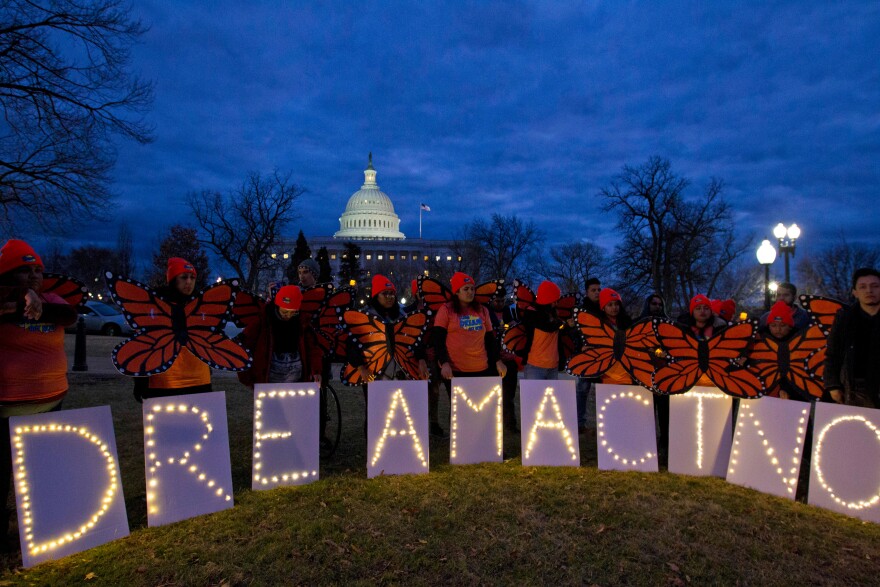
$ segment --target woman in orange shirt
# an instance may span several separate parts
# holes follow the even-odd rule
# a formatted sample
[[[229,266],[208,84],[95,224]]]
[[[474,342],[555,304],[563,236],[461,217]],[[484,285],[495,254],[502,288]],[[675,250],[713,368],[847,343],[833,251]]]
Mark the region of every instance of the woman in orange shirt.
[[[9,240],[0,250],[0,500],[0,546],[5,546],[9,515],[5,505],[11,486],[12,465],[8,417],[34,414],[58,410],[68,388],[66,354],[64,348],[64,327],[73,324],[77,318],[76,310],[57,295],[42,292],[43,278],[43,265],[39,256],[25,241]]]
[[[504,376],[508,370],[500,357],[500,349],[498,340],[494,335],[488,309],[475,301],[475,285],[471,276],[458,272],[451,277],[452,300],[438,310],[434,323],[434,341],[437,359],[440,366],[442,379],[449,381],[454,377]]]
[[[561,295],[560,287],[549,281],[543,281],[538,288],[536,296],[536,307],[523,312],[523,322],[526,332],[526,344],[523,353],[526,363],[523,378],[530,380],[557,380],[562,355],[560,335],[563,329],[574,327],[574,322],[570,319],[566,322],[559,318],[556,307]]]

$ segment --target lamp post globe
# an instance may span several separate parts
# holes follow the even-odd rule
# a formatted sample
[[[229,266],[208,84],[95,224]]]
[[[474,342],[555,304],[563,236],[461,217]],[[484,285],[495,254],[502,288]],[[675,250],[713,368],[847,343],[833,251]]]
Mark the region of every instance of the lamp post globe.
[[[769,269],[771,264],[775,261],[777,253],[775,249],[768,239],[764,239],[756,252],[757,260],[764,268],[764,284],[765,310],[769,310],[771,298],[770,293],[770,282]]]

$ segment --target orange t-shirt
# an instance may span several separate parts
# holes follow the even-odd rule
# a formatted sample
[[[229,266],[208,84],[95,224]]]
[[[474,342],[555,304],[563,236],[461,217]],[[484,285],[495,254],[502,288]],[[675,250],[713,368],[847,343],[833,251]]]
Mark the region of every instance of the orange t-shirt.
[[[149,389],[176,389],[194,386],[210,384],[211,380],[210,367],[192,354],[187,348],[182,348],[177,358],[167,371],[148,377]]]
[[[527,363],[536,367],[548,369],[558,368],[559,362],[559,348],[558,350],[559,330],[548,332],[535,328],[532,343],[529,353]]]
[[[485,340],[486,333],[492,331],[492,324],[487,308],[481,306],[478,313],[455,314],[450,302],[438,309],[434,325],[447,330],[446,345],[453,371],[462,372],[477,372],[486,370],[489,366]]]

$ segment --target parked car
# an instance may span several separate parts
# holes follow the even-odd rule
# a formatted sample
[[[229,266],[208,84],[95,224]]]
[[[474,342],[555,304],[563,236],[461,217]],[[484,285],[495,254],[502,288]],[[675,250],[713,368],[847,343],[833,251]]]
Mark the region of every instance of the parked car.
[[[133,329],[129,326],[121,312],[116,306],[96,301],[86,301],[84,307],[79,310],[80,315],[84,317],[86,331],[92,333],[98,333],[110,336],[129,335],[133,333]],[[76,325],[74,324],[68,331],[75,331]]]

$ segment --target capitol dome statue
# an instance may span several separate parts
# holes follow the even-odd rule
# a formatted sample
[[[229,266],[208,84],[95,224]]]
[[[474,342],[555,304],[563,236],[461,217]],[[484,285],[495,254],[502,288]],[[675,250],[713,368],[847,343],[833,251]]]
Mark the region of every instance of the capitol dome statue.
[[[343,213],[339,220],[341,229],[333,235],[337,239],[380,240],[402,240],[406,238],[404,234],[399,231],[400,220],[389,197],[380,190],[376,182],[376,172],[372,163],[372,153],[370,153],[368,165],[364,172],[365,180],[361,188],[350,197]]]

